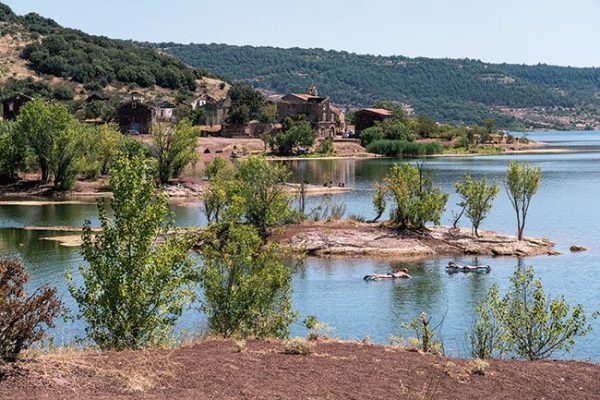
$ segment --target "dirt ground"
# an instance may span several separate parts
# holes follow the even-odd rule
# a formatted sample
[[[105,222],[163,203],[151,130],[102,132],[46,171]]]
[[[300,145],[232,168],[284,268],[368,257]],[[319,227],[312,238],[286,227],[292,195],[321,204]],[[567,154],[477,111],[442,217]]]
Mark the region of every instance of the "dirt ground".
[[[495,361],[479,366],[473,361],[453,359],[407,351],[392,347],[357,343],[320,342],[309,356],[285,354],[283,343],[259,341],[248,342],[243,349],[232,341],[210,340],[185,347],[169,350],[112,352],[104,353],[67,351],[43,355],[1,367],[0,398],[8,400],[51,399],[351,399],[566,399],[600,399],[600,366],[582,362],[562,361],[529,362],[511,361]]]

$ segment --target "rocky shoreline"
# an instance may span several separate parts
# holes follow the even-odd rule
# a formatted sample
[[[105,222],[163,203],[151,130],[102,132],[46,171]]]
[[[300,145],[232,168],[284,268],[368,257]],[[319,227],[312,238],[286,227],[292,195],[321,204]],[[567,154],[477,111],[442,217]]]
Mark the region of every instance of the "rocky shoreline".
[[[421,232],[401,231],[388,227],[381,223],[365,223],[348,220],[326,222],[309,222],[296,225],[289,225],[273,232],[272,239],[299,252],[303,251],[314,256],[367,256],[390,257],[420,257],[469,255],[492,256],[517,256],[560,255],[554,248],[554,243],[549,240],[540,238],[526,238],[519,242],[515,236],[501,234],[491,231],[480,231],[480,237],[472,236],[471,229],[463,228],[453,229],[442,226],[432,226]]]

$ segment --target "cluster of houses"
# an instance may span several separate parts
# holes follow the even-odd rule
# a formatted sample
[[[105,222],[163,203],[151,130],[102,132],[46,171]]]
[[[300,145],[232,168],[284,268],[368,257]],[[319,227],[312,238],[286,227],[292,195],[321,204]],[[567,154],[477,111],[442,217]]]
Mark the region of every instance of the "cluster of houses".
[[[305,93],[293,93],[280,97],[272,97],[268,100],[277,105],[277,122],[282,122],[285,118],[301,116],[312,125],[320,138],[334,137],[353,131],[357,134],[379,121],[384,121],[393,117],[392,113],[386,109],[369,108],[361,109],[355,112],[355,127],[346,124],[344,111],[334,106],[328,97],[319,95],[315,86],[311,85]],[[126,134],[148,134],[156,123],[174,121],[176,105],[170,100],[147,101],[142,93],[133,92],[124,96],[117,108],[117,121],[121,131]],[[218,99],[203,94],[186,104],[193,110],[203,108],[207,126],[221,126],[221,135],[229,137],[257,137],[274,129],[274,125],[253,121],[243,125],[226,125],[226,117],[232,105],[231,98]],[[21,94],[15,94],[3,100],[3,117],[8,120],[16,119],[20,109],[31,97]],[[86,98],[87,103],[98,101],[111,101],[111,95],[96,91]],[[85,120],[91,123],[102,123],[98,120]]]

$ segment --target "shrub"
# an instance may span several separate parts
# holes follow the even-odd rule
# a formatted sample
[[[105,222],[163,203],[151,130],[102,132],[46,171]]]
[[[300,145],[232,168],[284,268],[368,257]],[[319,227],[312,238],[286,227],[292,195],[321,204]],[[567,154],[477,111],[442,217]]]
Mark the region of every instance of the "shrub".
[[[480,319],[477,325],[482,326],[481,318],[489,318],[492,322],[483,322],[486,331],[490,333],[494,325],[497,338],[493,341],[489,338],[484,347],[489,350],[491,346],[502,354],[507,354],[533,361],[547,358],[558,351],[570,351],[574,348],[576,338],[585,335],[591,331],[591,326],[581,304],[571,308],[563,297],[548,299],[545,295],[541,281],[535,278],[535,274],[533,268],[522,269],[518,266],[511,279],[511,285],[504,297],[500,298],[498,289],[495,285],[480,309]],[[477,355],[489,356],[491,352],[487,350]],[[484,337],[477,333],[471,337]],[[591,319],[597,317],[597,313],[593,313]]]
[[[160,124],[155,126],[152,130],[152,135],[154,139],[154,143],[152,149],[158,163],[158,173],[161,183],[166,183],[172,178],[176,178],[180,176],[188,165],[198,159],[198,134],[189,121],[183,120],[175,126],[171,126]]]
[[[384,182],[387,189],[395,203],[395,207],[392,213],[392,222],[402,229],[422,229],[427,222],[439,223],[447,201],[448,195],[433,187],[431,178],[424,173],[422,165],[416,167],[409,164],[396,164],[391,169],[389,174],[385,177]]]
[[[360,134],[360,140],[362,146],[367,146],[373,142],[382,140],[386,137],[383,128],[380,126],[374,126],[363,130]]]
[[[56,295],[56,289],[45,287],[39,288],[30,295],[24,290],[28,280],[28,275],[25,271],[23,266],[18,260],[0,260],[0,358],[6,361],[14,361],[20,351],[43,339],[46,329],[53,326],[54,319],[58,316],[61,310],[61,304]]]
[[[308,148],[314,145],[316,138],[316,134],[309,123],[303,121],[301,122],[284,124],[283,130],[275,135],[269,138],[269,144],[275,153],[282,156],[291,155],[297,152],[299,147],[303,147]],[[289,128],[286,129],[286,125],[290,125]]]
[[[476,358],[472,360],[468,364],[471,374],[484,375],[486,370],[489,366],[489,363],[481,359],[477,358]]]
[[[232,224],[227,226],[214,225],[205,231],[202,240],[201,257],[203,261],[201,280],[205,298],[202,307],[207,316],[210,330],[215,334],[225,337],[275,337],[284,338],[289,335],[289,325],[295,318],[290,302],[292,269],[284,258],[285,254],[275,243],[264,246],[260,236],[251,225]]]
[[[291,355],[301,355],[306,356],[311,355],[314,351],[314,347],[315,347],[314,343],[307,340],[303,338],[295,338],[290,340],[285,343],[284,353]]]
[[[366,150],[371,153],[379,154],[390,157],[415,156],[431,155],[440,153],[444,150],[442,146],[434,142],[426,143],[421,143],[411,142],[404,140],[392,140],[385,139],[381,140],[376,140],[366,146]]]
[[[333,139],[329,137],[322,139],[316,151],[317,154],[329,156],[334,155],[337,153],[333,144]]]
[[[194,296],[191,285],[195,280],[194,265],[189,253],[196,240],[191,236],[170,233],[169,206],[167,194],[157,190],[155,172],[142,155],[138,155],[131,158],[123,157],[118,159],[112,173],[110,184],[114,196],[110,203],[113,217],[109,216],[103,203],[99,202],[99,214],[102,230],[98,234],[92,231],[89,221],[84,225],[82,252],[87,264],[80,268],[84,285],[76,288],[71,275],[67,275],[70,292],[77,302],[81,314],[87,322],[86,334],[102,349],[120,350],[164,343],[169,337],[184,308],[193,300]]]
[[[421,313],[419,318],[412,321],[409,325],[405,325],[404,327],[413,329],[415,333],[415,337],[409,338],[409,347],[427,353],[440,354],[444,354],[443,343],[435,337],[435,331],[439,326],[431,328],[431,318],[425,313]]]
[[[308,331],[307,339],[312,341],[317,340],[326,336],[332,329],[329,325],[323,322],[319,321],[315,315],[309,315],[303,320],[303,324]]]

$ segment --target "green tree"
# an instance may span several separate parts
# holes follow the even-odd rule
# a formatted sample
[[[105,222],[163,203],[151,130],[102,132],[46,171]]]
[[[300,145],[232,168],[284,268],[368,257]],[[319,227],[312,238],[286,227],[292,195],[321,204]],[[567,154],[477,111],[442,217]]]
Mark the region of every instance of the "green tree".
[[[63,129],[57,130],[54,135],[54,147],[51,160],[51,167],[54,177],[54,187],[63,190],[70,190],[73,186],[77,174],[79,170],[79,164],[84,154],[85,145],[84,141],[86,137],[85,132],[87,127],[73,120],[72,122]]]
[[[208,316],[209,326],[213,333],[226,337],[273,337],[284,338],[289,335],[289,326],[296,316],[291,310],[291,275],[292,269],[284,259],[285,253],[274,243],[264,246],[261,238],[255,228],[250,225],[231,224],[224,231],[214,226],[206,231],[201,252],[203,264],[201,277],[205,298],[202,308]]]
[[[366,146],[375,141],[385,139],[385,132],[382,126],[376,125],[363,130],[360,134],[360,140],[362,146]]]
[[[44,183],[49,181],[53,160],[53,158],[56,162],[56,149],[57,136],[61,137],[60,141],[63,146],[70,142],[63,139],[73,137],[71,129],[74,123],[74,119],[64,105],[53,101],[47,102],[40,98],[36,98],[23,106],[17,120],[17,130],[26,138],[29,145],[37,159],[41,175],[41,179]]]
[[[591,331],[591,326],[588,322],[588,318],[580,304],[571,308],[563,297],[548,299],[544,291],[541,280],[535,278],[535,273],[532,267],[524,269],[518,267],[512,277],[510,286],[503,298],[500,298],[499,291],[496,286],[492,287],[490,294],[480,309],[480,322],[482,315],[490,321],[482,323],[488,326],[485,330],[490,341],[484,347],[489,350],[482,355],[489,355],[492,342],[496,350],[530,360],[538,360],[547,358],[558,351],[572,351],[577,337],[584,336]],[[489,338],[490,327],[494,327],[496,334],[496,339]],[[595,318],[598,314],[592,314],[591,319]]]
[[[158,162],[158,172],[160,181],[164,183],[173,178],[179,177],[183,172],[187,165],[195,161],[199,158],[198,149],[198,132],[193,128],[191,123],[187,120],[182,120],[174,127],[169,125],[159,124],[153,128],[152,135],[154,140],[153,149]]]
[[[488,184],[485,178],[477,180],[472,179],[469,175],[465,175],[462,181],[455,184],[456,190],[461,198],[461,202],[457,205],[464,207],[467,217],[471,220],[474,235],[479,237],[478,229],[481,223],[489,214],[492,208],[494,199],[499,191],[499,187],[495,184]]]
[[[157,191],[155,184],[155,173],[143,156],[139,154],[131,158],[122,157],[117,160],[111,176],[110,185],[114,196],[110,203],[114,216],[110,217],[103,203],[99,203],[99,214],[102,230],[96,233],[92,229],[88,220],[84,228],[82,252],[87,264],[80,268],[84,285],[76,288],[72,276],[67,276],[71,293],[79,305],[80,312],[87,322],[87,335],[102,349],[114,349],[139,348],[149,345],[162,343],[169,337],[184,308],[195,297],[191,285],[195,278],[194,265],[189,253],[196,240],[190,235],[168,233],[172,225],[168,219],[169,211],[168,196],[163,192]]]
[[[300,146],[305,147],[310,147],[314,145],[316,138],[316,134],[309,123],[303,121],[301,122],[291,123],[288,129],[285,123],[282,131],[270,137],[270,145],[276,154],[281,155],[290,155],[295,153]]]
[[[416,167],[409,164],[395,164],[391,169],[389,174],[384,179],[386,188],[395,203],[395,207],[392,213],[392,220],[399,228],[408,229],[422,229],[427,222],[439,223],[447,201],[448,196],[437,188],[434,188],[431,178],[423,171],[423,165]]]
[[[12,181],[18,180],[18,172],[25,169],[28,152],[27,144],[24,136],[19,134],[17,130],[14,122],[6,121],[0,123],[0,177]]]
[[[376,213],[375,218],[370,222],[375,222],[379,220],[385,211],[387,204],[386,200],[387,194],[387,189],[385,185],[379,183],[376,187],[375,193],[373,199],[373,206]]]
[[[505,183],[508,195],[516,214],[517,222],[517,230],[518,240],[522,240],[527,215],[529,210],[531,199],[537,191],[539,187],[542,175],[542,171],[540,167],[535,167],[530,164],[521,164],[514,160],[510,162]]]
[[[332,156],[336,154],[336,150],[333,143],[333,139],[330,137],[328,137],[321,140],[316,150],[316,153],[321,155]]]

